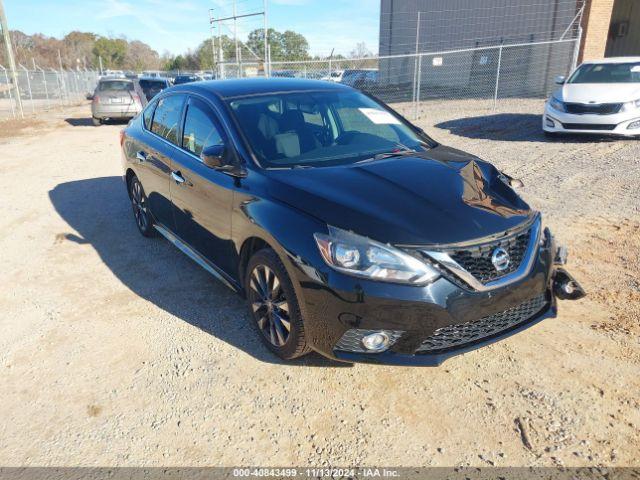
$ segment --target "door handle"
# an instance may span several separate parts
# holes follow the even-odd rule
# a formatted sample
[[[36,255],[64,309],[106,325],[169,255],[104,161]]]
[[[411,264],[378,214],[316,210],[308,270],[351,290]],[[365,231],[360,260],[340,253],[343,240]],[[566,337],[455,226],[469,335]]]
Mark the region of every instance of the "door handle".
[[[185,181],[184,177],[182,177],[181,173],[178,171],[172,171],[171,174],[172,179],[177,183],[175,184],[183,184]]]
[[[143,151],[138,151],[136,154],[136,158],[140,163],[145,162],[147,158],[147,154]]]

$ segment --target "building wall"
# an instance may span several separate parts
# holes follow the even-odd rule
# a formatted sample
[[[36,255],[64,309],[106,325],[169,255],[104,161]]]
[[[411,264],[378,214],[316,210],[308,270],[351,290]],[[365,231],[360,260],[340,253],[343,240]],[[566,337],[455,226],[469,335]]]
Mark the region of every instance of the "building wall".
[[[615,0],[605,55],[608,57],[619,56],[640,56],[640,3],[636,0]]]
[[[585,13],[583,17],[583,41],[579,58],[580,61],[601,59],[605,57],[606,48],[614,3],[614,0],[587,0],[585,8]]]
[[[498,96],[545,95],[553,85],[553,76],[566,73],[574,55],[574,43],[529,46],[505,48],[500,58],[498,48],[454,53],[436,53],[458,49],[470,49],[522,43],[542,42],[559,38],[571,24],[582,4],[582,0],[381,0],[380,42],[379,49],[380,55],[410,55],[416,52],[434,54],[422,56],[419,72],[421,98],[445,96],[492,97],[495,92],[499,57],[501,62]],[[380,82],[384,85],[412,84],[415,78],[416,63],[413,57],[380,60]],[[421,19],[418,25],[418,11]]]
[[[394,55],[415,53],[417,40],[419,52],[434,52],[445,50],[512,43],[542,41],[558,38],[570,24],[578,10],[579,0],[381,0],[381,9],[379,55]],[[418,19],[418,11],[420,14],[419,37],[417,37]]]

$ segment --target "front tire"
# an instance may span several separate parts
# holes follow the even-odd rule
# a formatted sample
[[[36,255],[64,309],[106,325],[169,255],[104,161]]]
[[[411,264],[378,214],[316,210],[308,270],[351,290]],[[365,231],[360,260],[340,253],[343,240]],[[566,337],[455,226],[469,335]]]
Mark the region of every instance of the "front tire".
[[[245,275],[245,289],[248,302],[251,310],[252,322],[266,346],[282,359],[289,360],[305,355],[310,351],[306,341],[304,326],[297,298],[291,281],[282,262],[276,253],[271,249],[267,248],[259,251],[250,258]]]
[[[142,185],[136,176],[133,176],[129,183],[129,192],[135,221],[139,231],[143,236],[148,237],[154,236],[155,232],[151,215],[148,208],[148,200],[144,192]]]

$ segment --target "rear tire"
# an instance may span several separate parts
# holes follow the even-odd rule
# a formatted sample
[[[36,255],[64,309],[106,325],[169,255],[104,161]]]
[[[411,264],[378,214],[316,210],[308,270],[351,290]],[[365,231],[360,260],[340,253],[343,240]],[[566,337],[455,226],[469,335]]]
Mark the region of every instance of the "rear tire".
[[[92,117],[92,122],[94,126],[100,126],[102,124],[102,120],[100,118]]]
[[[129,194],[131,201],[135,221],[139,231],[144,237],[152,237],[156,234],[153,225],[152,217],[148,208],[148,200],[145,194],[142,186],[135,174],[129,181]]]
[[[252,324],[267,347],[282,359],[289,360],[305,355],[311,351],[306,341],[304,325],[301,315],[298,301],[291,281],[282,262],[276,253],[270,247],[259,251],[253,255],[249,261],[245,274],[245,289],[252,317]]]

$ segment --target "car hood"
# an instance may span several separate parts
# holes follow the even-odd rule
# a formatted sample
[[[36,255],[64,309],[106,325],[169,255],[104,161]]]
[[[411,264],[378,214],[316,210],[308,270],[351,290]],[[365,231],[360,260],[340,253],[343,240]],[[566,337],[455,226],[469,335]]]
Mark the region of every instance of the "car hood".
[[[355,165],[301,169],[271,170],[266,172],[271,178],[269,192],[271,196],[334,226],[360,234],[384,243],[411,245],[446,244],[467,241],[506,231],[529,219],[534,213],[524,201],[499,178],[499,172],[491,165],[463,152],[442,146],[438,146],[419,156],[394,157]]]
[[[620,83],[618,84],[565,84],[561,89],[558,96],[562,101],[572,103],[594,103],[598,104],[603,103],[621,103],[640,99],[640,83]]]

